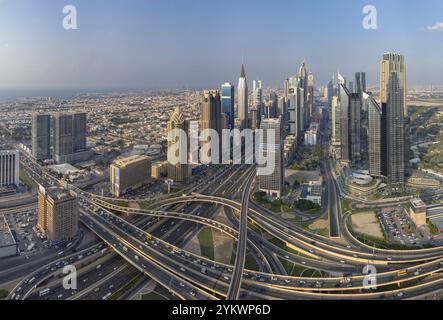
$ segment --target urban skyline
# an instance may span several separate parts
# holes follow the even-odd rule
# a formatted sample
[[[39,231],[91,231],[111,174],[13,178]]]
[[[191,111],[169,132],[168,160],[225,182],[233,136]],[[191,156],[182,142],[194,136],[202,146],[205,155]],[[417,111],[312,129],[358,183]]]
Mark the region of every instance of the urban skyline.
[[[372,5],[358,1],[308,2],[283,0],[275,5],[268,2],[179,2],[175,0],[131,3],[96,1],[87,6],[80,0],[66,6],[61,0],[36,2],[28,0],[18,3],[0,0],[0,58],[4,66],[0,75],[0,90],[7,98],[0,97],[0,300],[171,300],[167,309],[153,302],[161,315],[211,317],[207,302],[213,299],[228,317],[244,310],[251,316],[274,315],[283,308],[273,300],[443,300],[443,85],[441,57],[443,28],[436,11],[443,8],[443,3],[430,0],[424,4],[375,1]],[[402,20],[409,12],[418,18]],[[279,18],[265,20],[271,12]],[[30,18],[20,25],[17,19]],[[21,88],[8,89],[7,83]],[[1,30],[9,25],[10,34]],[[298,304],[287,304],[291,311]],[[59,96],[65,89],[71,94]]]

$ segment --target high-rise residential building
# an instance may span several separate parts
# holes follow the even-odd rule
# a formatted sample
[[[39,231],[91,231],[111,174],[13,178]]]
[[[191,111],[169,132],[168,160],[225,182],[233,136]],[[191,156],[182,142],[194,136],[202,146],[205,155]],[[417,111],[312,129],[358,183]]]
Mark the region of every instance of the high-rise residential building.
[[[115,160],[110,166],[110,191],[115,197],[119,197],[129,192],[137,189],[143,185],[149,182],[151,175],[151,159],[148,157],[139,155],[132,156]]]
[[[65,114],[59,113],[54,116],[54,157],[56,162],[60,163],[76,161],[83,161],[88,160],[91,156],[91,151],[86,148],[86,139],[87,135],[86,130],[87,117],[85,113]]]
[[[191,175],[191,168],[188,162],[184,163],[179,160],[176,164],[168,163],[168,177],[176,182],[187,183]],[[168,133],[175,129],[179,129],[184,131],[188,136],[190,131],[189,128],[189,121],[186,120],[184,115],[180,108],[176,108],[172,114],[169,122],[168,123]],[[188,145],[185,151],[180,147],[175,155],[178,159],[183,158],[189,159],[188,149]],[[175,140],[170,140],[168,136],[168,152],[173,144],[178,142]],[[186,156],[182,155],[182,153],[186,153]],[[189,144],[188,139],[185,143]]]
[[[233,129],[234,127],[235,111],[234,107],[235,105],[235,100],[234,85],[231,85],[233,84],[227,82],[221,86],[221,108],[223,113],[227,115],[228,115],[228,120],[229,128],[227,129]]]
[[[51,158],[51,149],[50,151],[51,139],[50,129],[51,125],[51,119],[50,115],[44,114],[32,114],[32,153],[33,157],[37,160],[45,160]]]
[[[349,142],[350,152],[349,150],[351,165],[357,168],[361,165],[361,107],[362,101],[359,93],[351,93],[349,96]]]
[[[238,116],[240,125],[240,129],[242,130],[248,127],[248,88],[245,70],[244,66],[242,63],[241,71],[238,83],[238,102],[237,100]]]
[[[86,150],[87,146],[87,117],[86,113],[76,113],[74,114],[73,115],[73,145],[74,153],[79,152]]]
[[[16,150],[0,150],[0,188],[5,187],[19,186],[19,152]]]
[[[74,194],[59,188],[54,188],[46,189],[40,185],[38,195],[38,228],[46,235],[47,239],[53,242],[57,242],[71,240],[78,234],[78,222],[79,218],[77,198]]]
[[[273,119],[266,119],[262,118],[260,129],[262,129],[262,140],[260,144],[260,153],[262,153],[264,157],[269,157],[272,152],[272,156],[275,160],[273,164],[274,166],[271,174],[260,174],[260,167],[264,167],[270,163],[263,164],[259,164],[259,168],[257,172],[258,178],[258,186],[260,191],[266,192],[268,197],[276,198],[280,198],[283,192],[284,178],[284,163],[283,154],[282,137],[281,118]],[[274,143],[268,143],[268,135],[274,135]]]
[[[381,130],[382,110],[380,106],[370,94],[363,92],[363,101],[366,103],[368,111],[368,145],[369,171],[370,175],[377,176],[382,175],[381,162]]]
[[[404,90],[399,77],[398,72],[391,72],[388,84],[388,88],[386,108],[386,132],[387,170],[388,186],[391,190],[398,191],[403,191],[405,188],[405,161],[404,157],[405,151],[404,116]]]

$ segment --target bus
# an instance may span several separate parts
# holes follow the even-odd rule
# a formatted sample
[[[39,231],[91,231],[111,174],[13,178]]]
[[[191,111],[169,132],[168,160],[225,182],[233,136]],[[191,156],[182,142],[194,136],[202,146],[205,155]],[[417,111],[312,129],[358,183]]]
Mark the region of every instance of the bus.
[[[45,289],[39,291],[39,296],[41,297],[46,295],[50,293],[50,289],[49,288],[45,288]]]
[[[102,297],[102,300],[107,300],[110,296],[111,298],[112,293],[109,292],[109,293]]]
[[[398,277],[405,276],[407,274],[407,270],[401,270],[399,271],[398,271],[397,275]]]

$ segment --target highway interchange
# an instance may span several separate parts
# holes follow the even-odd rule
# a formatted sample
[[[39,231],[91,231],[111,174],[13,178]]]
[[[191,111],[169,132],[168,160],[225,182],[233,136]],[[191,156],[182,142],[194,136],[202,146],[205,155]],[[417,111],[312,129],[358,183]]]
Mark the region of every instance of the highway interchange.
[[[254,185],[255,167],[240,165],[222,169],[222,173],[181,195],[176,194],[156,201],[148,209],[138,209],[123,207],[110,203],[108,199],[62,183],[46,172],[30,158],[23,154],[22,164],[33,179],[42,185],[63,185],[78,194],[80,204],[82,224],[96,234],[103,241],[86,250],[93,250],[89,259],[103,259],[102,255],[110,256],[103,267],[104,279],[96,279],[101,283],[119,276],[130,268],[132,277],[137,271],[166,288],[178,299],[231,299],[402,299],[416,297],[443,288],[443,279],[440,274],[443,269],[443,247],[409,250],[389,250],[369,247],[358,240],[348,231],[345,221],[347,216],[341,213],[339,189],[328,164],[324,166],[327,197],[327,210],[330,221],[330,237],[324,237],[310,232],[278,217],[256,203],[251,196]],[[233,265],[219,263],[187,251],[181,248],[204,226],[218,230],[237,241],[236,259]],[[40,284],[60,277],[62,266],[67,263],[83,263],[86,255],[76,252],[52,261],[24,277],[10,294],[9,299],[35,298]],[[310,269],[321,270],[331,277],[312,277],[288,276],[282,261]],[[51,296],[60,299],[82,299],[95,290],[87,286],[89,276],[83,288],[67,297],[56,284]],[[257,262],[259,271],[244,269],[246,249],[250,251]],[[285,250],[262,237],[258,230],[274,237],[285,243],[290,250]],[[226,225],[214,219],[216,208],[223,208],[231,225]],[[363,274],[363,269],[367,264],[376,266],[378,272],[374,276]],[[370,283],[376,283],[376,289],[364,285],[369,276]],[[110,250],[104,254],[98,247],[106,245]],[[118,261],[125,260],[123,267],[116,268]],[[104,298],[111,293],[100,292]],[[346,241],[336,240],[339,236]]]

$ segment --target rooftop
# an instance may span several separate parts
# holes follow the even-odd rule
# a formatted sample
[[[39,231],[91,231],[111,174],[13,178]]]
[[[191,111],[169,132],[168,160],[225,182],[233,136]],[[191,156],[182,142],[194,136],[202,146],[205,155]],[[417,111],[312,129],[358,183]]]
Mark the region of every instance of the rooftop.
[[[0,217],[0,247],[3,247],[13,245],[16,243],[9,227],[3,214]]]
[[[125,167],[138,162],[141,161],[150,159],[148,157],[140,155],[135,155],[124,158],[115,160],[112,164],[118,167]]]

